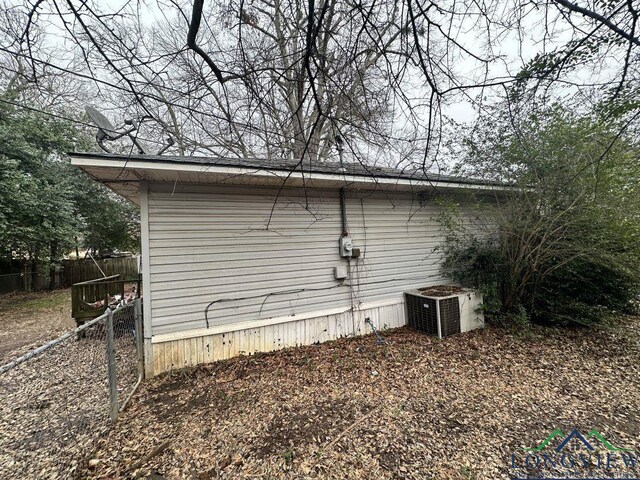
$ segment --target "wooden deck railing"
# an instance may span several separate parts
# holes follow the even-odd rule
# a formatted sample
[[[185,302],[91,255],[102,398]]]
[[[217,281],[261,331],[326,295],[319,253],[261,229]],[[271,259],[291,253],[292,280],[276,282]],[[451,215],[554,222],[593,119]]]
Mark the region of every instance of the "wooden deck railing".
[[[125,295],[136,298],[141,296],[141,281],[140,277],[133,279],[121,279],[119,274],[111,276],[78,283],[72,285],[71,298],[72,296],[72,316],[79,325],[90,319],[95,318],[104,312],[108,305],[118,304],[117,295],[121,300],[125,299]],[[125,285],[135,285],[135,294],[126,290]]]

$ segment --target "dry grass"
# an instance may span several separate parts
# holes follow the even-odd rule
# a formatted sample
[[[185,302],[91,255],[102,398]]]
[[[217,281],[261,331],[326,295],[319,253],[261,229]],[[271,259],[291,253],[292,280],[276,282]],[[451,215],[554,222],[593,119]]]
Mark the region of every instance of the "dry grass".
[[[80,476],[94,478],[129,478],[157,473],[167,478],[289,479],[308,478],[337,479],[487,479],[510,478],[509,457],[517,448],[534,446],[556,427],[569,433],[574,427],[586,432],[595,427],[616,445],[639,449],[640,427],[636,414],[640,406],[640,328],[637,318],[621,318],[617,327],[594,330],[559,330],[535,328],[526,337],[491,328],[439,341],[404,328],[387,334],[389,346],[378,346],[371,336],[231,360],[162,376],[144,384],[129,409],[107,436],[101,439]],[[146,459],[155,446],[169,446],[153,457]]]
[[[74,323],[71,317],[71,296],[70,289],[27,293],[21,292],[0,295],[0,365],[75,327]]]

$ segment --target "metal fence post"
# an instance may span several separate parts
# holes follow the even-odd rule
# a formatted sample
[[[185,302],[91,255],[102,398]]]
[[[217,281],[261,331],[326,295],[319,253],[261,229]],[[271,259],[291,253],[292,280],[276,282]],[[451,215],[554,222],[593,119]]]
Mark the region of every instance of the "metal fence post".
[[[135,324],[136,345],[138,365],[138,374],[141,379],[144,375],[144,345],[143,326],[142,311],[141,300],[139,297],[134,300],[134,314]]]
[[[110,409],[110,416],[112,420],[116,420],[118,415],[119,406],[118,403],[117,380],[116,364],[114,340],[113,311],[108,309],[106,329],[107,342],[107,353],[108,367],[109,387]]]

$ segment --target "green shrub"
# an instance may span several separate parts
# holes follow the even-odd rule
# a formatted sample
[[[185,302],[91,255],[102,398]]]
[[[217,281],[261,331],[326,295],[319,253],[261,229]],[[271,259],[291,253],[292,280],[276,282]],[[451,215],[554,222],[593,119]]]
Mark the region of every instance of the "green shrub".
[[[526,118],[525,122],[516,125],[511,117],[500,129],[492,124],[466,141],[469,145],[466,167],[477,174],[493,173],[495,179],[508,180],[514,187],[506,192],[495,192],[491,206],[477,225],[462,220],[453,207],[441,216],[441,223],[446,233],[444,270],[457,282],[480,289],[485,297],[485,313],[488,318],[503,324],[523,325],[530,321],[557,324],[574,323],[588,325],[601,321],[609,312],[630,312],[640,292],[640,171],[637,145],[610,126],[590,117],[581,117],[556,107]],[[510,125],[519,135],[509,135]]]

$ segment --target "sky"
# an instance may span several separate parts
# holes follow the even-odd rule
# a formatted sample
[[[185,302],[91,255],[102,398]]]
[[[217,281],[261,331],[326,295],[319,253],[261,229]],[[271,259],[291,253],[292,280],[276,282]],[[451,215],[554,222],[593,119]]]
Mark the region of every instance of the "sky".
[[[539,53],[551,50],[567,41],[570,37],[570,31],[560,24],[548,31],[541,30],[540,23],[542,13],[534,13],[525,18],[518,35],[514,32],[495,38],[491,46],[491,54],[495,59],[487,68],[486,74],[487,78],[498,78],[511,77],[517,73],[520,68]],[[503,93],[501,89],[488,89],[482,92],[477,89],[468,91],[468,96],[459,94],[445,99],[443,113],[457,124],[472,124],[478,116],[478,104],[473,104],[480,92],[491,101]],[[49,53],[36,51],[36,55],[49,56],[49,61],[58,64],[66,64],[73,55],[78,55],[78,49],[66,39],[62,21],[54,15],[40,18],[50,23],[45,30],[46,37],[45,44]],[[99,3],[102,11],[117,11],[127,5],[136,5],[140,7],[140,20],[146,26],[151,27],[164,22],[164,12],[156,1],[148,1],[139,3],[122,0],[107,0]],[[473,18],[465,19],[457,25],[456,39],[467,48],[482,57],[488,53],[487,47],[478,40],[481,36]],[[450,58],[462,84],[473,84],[481,79],[485,73],[483,65],[468,56]],[[416,103],[423,103],[428,94],[424,79],[416,69],[414,77],[405,86],[407,96],[415,99]],[[11,0],[8,5],[22,5],[21,1]],[[108,113],[109,106],[103,105]],[[500,2],[493,5],[501,6]],[[559,94],[571,93],[565,91]],[[504,5],[509,5],[505,0]]]

